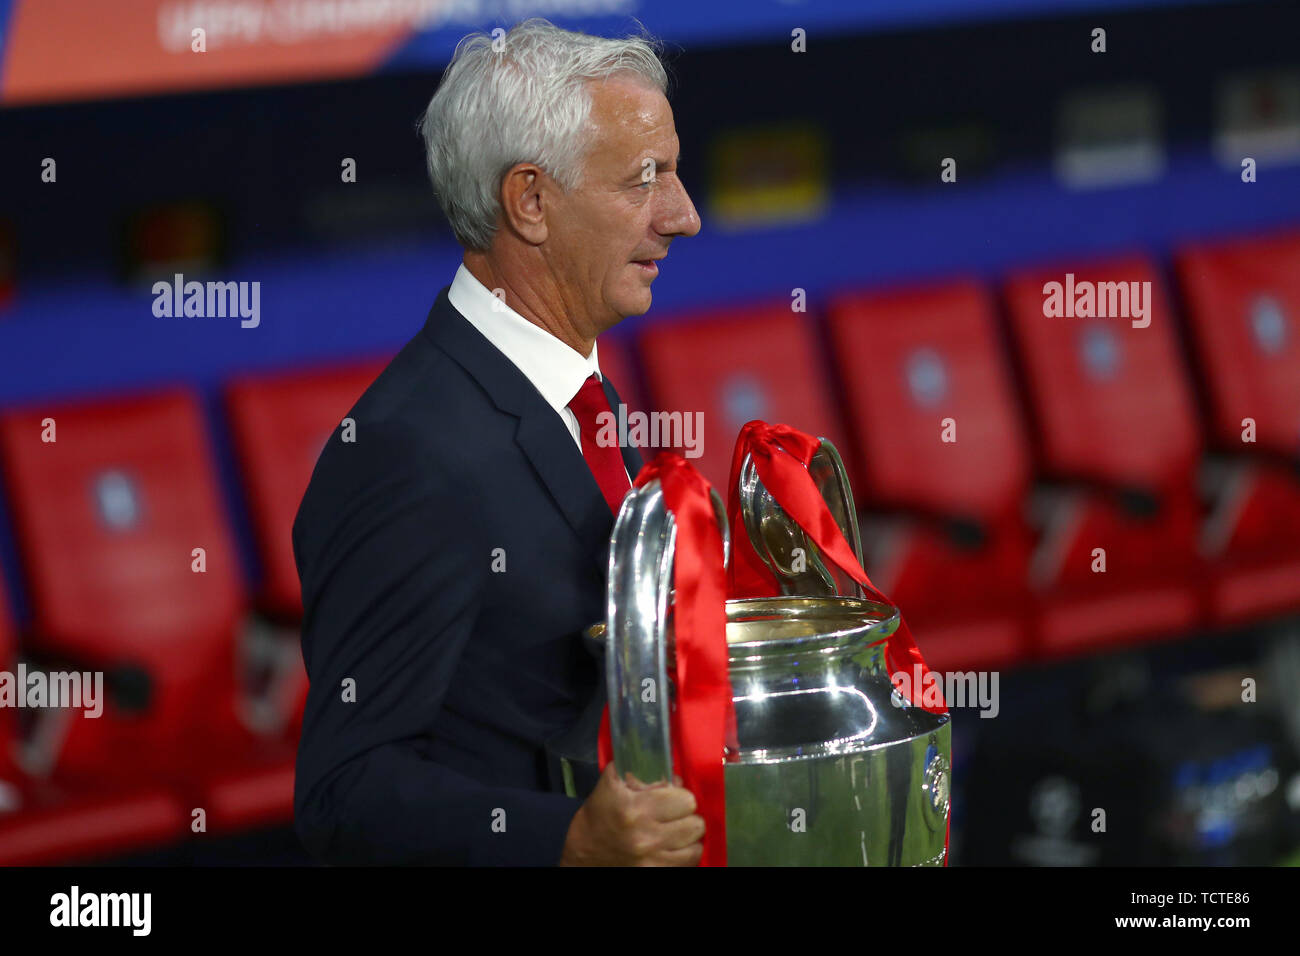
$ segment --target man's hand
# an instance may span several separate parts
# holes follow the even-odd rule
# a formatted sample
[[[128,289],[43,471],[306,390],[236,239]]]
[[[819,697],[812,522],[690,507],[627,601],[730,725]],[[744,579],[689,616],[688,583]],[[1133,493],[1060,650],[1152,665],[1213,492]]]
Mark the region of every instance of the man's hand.
[[[662,783],[647,787],[629,775],[629,783],[619,780],[612,760],[602,774],[596,787],[574,817],[567,834],[560,866],[636,865],[647,866],[696,866],[701,858],[705,824],[703,818],[695,814],[696,802],[692,793],[680,787],[680,778],[675,778],[676,785]]]

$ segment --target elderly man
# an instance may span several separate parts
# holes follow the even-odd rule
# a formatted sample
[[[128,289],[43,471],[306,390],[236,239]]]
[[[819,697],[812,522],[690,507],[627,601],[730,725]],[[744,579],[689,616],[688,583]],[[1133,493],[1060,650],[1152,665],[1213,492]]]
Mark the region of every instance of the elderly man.
[[[463,264],[435,302],[426,323],[352,409],[354,441],[337,433],[322,453],[294,524],[294,544],[304,602],[303,652],[311,682],[297,764],[296,829],[315,857],[330,863],[694,865],[705,827],[690,792],[675,786],[645,787],[606,771],[584,802],[549,790],[544,743],[575,721],[598,685],[598,670],[581,644],[580,630],[603,616],[605,558],[614,514],[641,464],[639,452],[596,442],[597,416],[618,406],[619,396],[600,371],[595,340],[620,320],[649,310],[652,283],[674,237],[698,233],[700,219],[677,174],[679,147],[662,67],[652,46],[641,38],[603,39],[561,30],[544,21],[527,21],[496,41],[482,33],[462,40],[421,123],[431,182],[464,253]]]

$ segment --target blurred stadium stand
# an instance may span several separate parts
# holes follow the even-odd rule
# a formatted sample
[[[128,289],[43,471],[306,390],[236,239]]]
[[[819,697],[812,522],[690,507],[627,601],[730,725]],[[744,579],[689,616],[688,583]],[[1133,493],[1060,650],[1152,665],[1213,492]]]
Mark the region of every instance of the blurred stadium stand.
[[[673,4],[637,11],[648,27],[685,48],[672,54],[684,178],[703,216],[702,234],[672,247],[650,310],[600,339],[600,361],[631,409],[704,412],[703,473],[723,483],[736,430],[751,417],[784,422],[833,438],[851,468],[872,579],[901,605],[932,668],[1001,673],[998,719],[955,711],[953,862],[1024,865],[1277,863],[1300,850],[1300,55],[1300,9],[1283,3],[1070,3],[923,1],[773,15]],[[417,329],[460,258],[427,187],[415,122],[463,25],[404,38],[376,75],[343,63],[312,73],[245,72],[203,81],[47,82],[25,61],[22,86],[0,87],[0,181],[16,191],[0,209],[0,671],[30,666],[104,670],[109,701],[100,720],[0,708],[0,862],[305,862],[290,832],[292,760],[306,686],[295,632],[302,612],[288,531],[320,445],[385,362]],[[1070,272],[1081,280],[1151,282],[1151,322],[1043,317],[1043,285]],[[174,275],[261,283],[261,319],[156,317],[151,285]],[[809,54],[790,54],[788,17],[808,14]],[[737,154],[763,156],[751,178],[729,176]],[[1096,840],[1088,811],[1111,808],[1109,837]],[[625,30],[627,21],[555,18],[562,25]],[[1243,183],[1239,158],[1259,153],[1258,181]],[[957,183],[939,182],[940,159],[959,157]],[[1107,27],[1110,51],[1088,52],[1095,24]],[[38,181],[43,157],[57,159],[57,184]],[[1111,123],[1080,122],[1091,96]],[[1258,705],[1241,707],[1242,679],[1257,682]],[[357,183],[339,182],[344,158],[357,160]],[[40,441],[44,418],[57,420],[58,443]],[[205,574],[190,573],[193,549],[204,548]]]

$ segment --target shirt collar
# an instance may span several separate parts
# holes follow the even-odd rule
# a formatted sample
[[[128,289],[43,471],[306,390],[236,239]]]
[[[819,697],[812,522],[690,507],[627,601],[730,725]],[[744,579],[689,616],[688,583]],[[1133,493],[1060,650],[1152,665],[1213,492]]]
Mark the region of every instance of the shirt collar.
[[[449,302],[527,377],[549,405],[561,412],[576,395],[587,378],[594,372],[602,382],[595,342],[590,357],[585,357],[550,333],[521,316],[488,290],[462,263],[459,267],[448,292]]]

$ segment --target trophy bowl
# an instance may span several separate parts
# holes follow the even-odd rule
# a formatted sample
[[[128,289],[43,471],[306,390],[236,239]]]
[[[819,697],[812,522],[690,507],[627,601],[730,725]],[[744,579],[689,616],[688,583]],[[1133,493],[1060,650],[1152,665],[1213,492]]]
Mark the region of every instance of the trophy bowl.
[[[900,622],[897,608],[856,598],[784,596],[726,601],[727,643],[738,746],[725,752],[728,865],[939,865],[943,863],[949,801],[948,784],[949,718],[912,706],[893,690],[885,663],[884,642]],[[616,644],[609,667],[611,732],[616,768],[644,782],[670,779],[673,773],[669,715],[675,694],[669,665],[660,676],[668,692],[648,701],[637,655]],[[587,630],[589,641],[604,642],[607,656],[613,642],[604,621]],[[671,662],[671,619],[665,631],[665,665]]]

